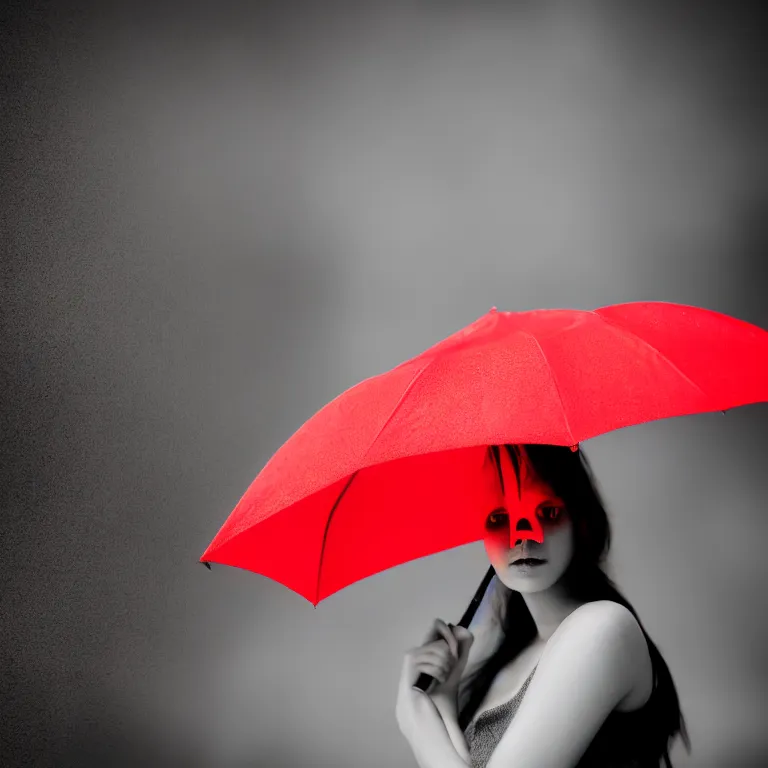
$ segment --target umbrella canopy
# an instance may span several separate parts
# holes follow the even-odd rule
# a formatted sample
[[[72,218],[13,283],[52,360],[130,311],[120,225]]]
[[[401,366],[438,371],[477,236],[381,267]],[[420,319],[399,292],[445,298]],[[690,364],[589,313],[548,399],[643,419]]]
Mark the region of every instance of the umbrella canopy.
[[[199,560],[240,567],[280,582],[314,604],[361,579],[406,562],[482,539],[484,518],[498,503],[498,481],[488,455],[488,445],[535,443],[569,446],[609,431],[664,418],[721,410],[768,400],[768,332],[744,321],[706,309],[663,302],[631,302],[593,310],[545,309],[522,312],[499,312],[495,307],[470,325],[395,368],[353,386],[312,416],[273,456],[248,489]]]

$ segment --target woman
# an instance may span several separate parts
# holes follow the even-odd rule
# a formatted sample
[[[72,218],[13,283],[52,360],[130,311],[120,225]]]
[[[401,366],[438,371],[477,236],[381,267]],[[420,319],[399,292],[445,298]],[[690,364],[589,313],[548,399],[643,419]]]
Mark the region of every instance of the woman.
[[[669,747],[679,733],[690,754],[690,744],[670,671],[633,609],[599,567],[611,543],[609,522],[584,453],[553,445],[490,446],[489,451],[498,475],[503,503],[488,513],[484,523],[484,546],[496,574],[469,629],[449,627],[437,619],[431,641],[408,653],[415,673],[427,672],[438,680],[427,692],[439,712],[458,756],[474,768],[658,768],[663,760],[669,768]],[[543,533],[543,544],[513,535],[517,532],[538,529]]]

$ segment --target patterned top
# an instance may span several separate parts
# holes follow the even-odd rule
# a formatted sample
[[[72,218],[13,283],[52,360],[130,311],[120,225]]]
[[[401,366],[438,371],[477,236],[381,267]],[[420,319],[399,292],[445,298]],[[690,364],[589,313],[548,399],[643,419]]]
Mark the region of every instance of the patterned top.
[[[631,712],[613,711],[603,724],[579,762],[577,768],[658,768],[658,761],[642,757],[642,745],[648,733],[649,700],[644,706]],[[536,669],[535,667],[515,696],[505,703],[485,711],[471,720],[464,732],[470,754],[471,768],[485,768],[495,748],[514,717],[518,709]]]

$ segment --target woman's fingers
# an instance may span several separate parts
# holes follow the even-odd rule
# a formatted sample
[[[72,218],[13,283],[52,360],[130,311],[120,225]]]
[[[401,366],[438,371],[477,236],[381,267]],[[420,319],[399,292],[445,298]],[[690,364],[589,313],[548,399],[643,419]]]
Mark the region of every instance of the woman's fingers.
[[[458,663],[461,649],[458,639],[449,625],[438,618],[434,622],[422,645],[414,648],[409,651],[414,669],[421,673],[425,673],[433,677],[442,684],[448,680]]]
[[[421,649],[414,655],[414,663],[427,662],[444,666],[448,668],[452,667],[455,662],[451,657],[444,645],[439,648],[427,648]]]
[[[434,627],[445,640],[452,655],[455,660],[458,660],[459,656],[459,648],[458,641],[454,635],[450,627],[444,622],[440,618],[435,619]]]
[[[425,661],[425,662],[416,663],[415,668],[418,672],[428,674],[437,679],[440,683],[444,683],[449,673],[444,666]]]
[[[451,658],[446,646],[443,644],[441,649],[420,649],[414,656],[414,668],[421,672],[425,672],[431,675],[437,679],[442,683],[446,681],[453,670],[456,662]]]

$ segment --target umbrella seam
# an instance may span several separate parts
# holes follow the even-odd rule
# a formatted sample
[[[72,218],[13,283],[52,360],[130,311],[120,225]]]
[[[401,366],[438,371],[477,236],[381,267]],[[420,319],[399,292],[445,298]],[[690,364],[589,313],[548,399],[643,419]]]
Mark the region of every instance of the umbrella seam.
[[[371,442],[363,455],[363,462],[376,442],[402,406],[408,394],[427,369],[439,358],[444,355],[441,353],[431,358],[424,366],[417,371],[403,392],[394,408],[376,435]]]
[[[712,397],[702,390],[701,387],[692,380],[675,364],[659,350],[640,336],[592,310],[592,314],[596,316],[607,325],[635,338],[652,351],[702,394],[707,399]]]
[[[566,427],[571,439],[571,443],[574,444],[578,442],[574,436],[568,419],[563,399],[553,370],[543,349],[538,339],[527,331],[521,329],[520,332],[532,339],[537,346],[546,364],[559,399],[561,403],[561,408]]]

